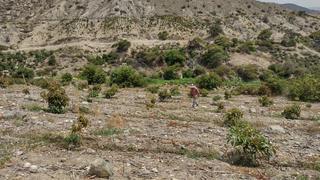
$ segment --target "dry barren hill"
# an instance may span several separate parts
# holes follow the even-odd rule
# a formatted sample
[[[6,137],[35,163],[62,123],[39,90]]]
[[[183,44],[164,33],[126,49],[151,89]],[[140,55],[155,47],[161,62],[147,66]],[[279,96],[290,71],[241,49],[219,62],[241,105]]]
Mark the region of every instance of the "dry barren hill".
[[[0,15],[0,44],[9,46],[13,45],[23,47],[56,44],[60,44],[71,41],[76,42],[85,40],[88,41],[113,41],[118,38],[145,39],[156,39],[158,32],[165,29],[171,32],[172,39],[190,39],[195,36],[206,37],[208,27],[216,20],[221,20],[226,33],[230,36],[245,39],[256,37],[257,33],[264,29],[270,28],[279,33],[275,35],[278,39],[286,29],[291,29],[304,35],[306,35],[320,27],[319,19],[308,16],[298,16],[288,10],[274,4],[263,3],[252,0],[168,0],[161,1],[155,0],[85,0],[68,1],[64,0],[52,0],[48,1],[40,0],[19,0],[17,1],[1,0]]]

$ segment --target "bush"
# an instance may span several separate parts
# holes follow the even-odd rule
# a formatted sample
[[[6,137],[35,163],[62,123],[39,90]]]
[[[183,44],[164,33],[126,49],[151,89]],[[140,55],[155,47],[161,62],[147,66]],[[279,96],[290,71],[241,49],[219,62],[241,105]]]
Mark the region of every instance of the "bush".
[[[69,146],[80,146],[81,142],[81,136],[78,134],[70,133],[69,135],[64,138],[65,143]]]
[[[117,52],[124,52],[128,51],[129,47],[130,49],[131,43],[129,41],[125,40],[120,40],[119,42],[113,45],[113,47],[116,47],[117,48]]]
[[[163,71],[163,79],[168,80],[180,79],[180,77],[178,73],[178,67],[176,66],[170,66],[166,68]]]
[[[193,72],[193,76],[195,77],[199,77],[198,76],[206,74],[206,69],[203,67],[199,65],[198,65],[194,68]]]
[[[119,55],[115,52],[113,51],[108,54],[103,54],[102,56],[102,60],[103,58],[104,62],[111,64],[115,63],[116,61],[119,57]]]
[[[259,70],[257,66],[252,64],[248,65],[246,65],[238,67],[237,72],[240,77],[245,81],[249,81],[258,80],[259,78]]]
[[[163,64],[162,52],[158,49],[160,48],[154,47],[156,48],[150,48],[146,50],[138,52],[136,56],[137,61],[140,63],[142,63],[148,66],[152,66],[152,67],[159,64]]]
[[[201,64],[209,68],[215,68],[221,65],[222,63],[227,61],[228,59],[229,61],[229,56],[228,54],[222,47],[218,46],[212,46],[205,52],[200,61]]]
[[[259,103],[262,104],[260,105],[264,107],[268,107],[272,105],[273,105],[273,100],[272,100],[267,96],[263,96],[259,98]]]
[[[123,65],[113,70],[111,73],[110,79],[112,84],[115,84],[121,87],[140,87],[144,85],[143,76],[132,67],[131,66]]]
[[[218,38],[217,36],[214,42],[216,42],[214,43],[221,47],[224,47],[222,48],[226,50],[229,49],[232,45],[232,43],[230,39],[224,36],[219,35]]]
[[[98,97],[100,92],[101,92],[101,86],[99,85],[95,85],[94,87],[89,90],[88,98],[89,97],[91,98]]]
[[[145,89],[148,91],[153,94],[157,94],[159,91],[160,87],[158,86],[152,85],[154,86],[149,86]]]
[[[301,106],[300,106],[296,104],[294,104],[294,105],[286,107],[282,113],[283,116],[287,119],[298,119],[300,117],[301,111]]]
[[[171,91],[166,90],[168,89],[164,89],[160,91],[159,92],[158,94],[160,102],[163,102],[167,100],[172,98],[172,96],[170,92]]]
[[[219,101],[223,98],[219,95],[215,95],[217,96],[212,97],[212,101],[215,102]]]
[[[194,76],[192,69],[185,69],[187,70],[183,70],[182,75],[183,73],[183,78],[193,78]]]
[[[236,76],[236,74],[232,68],[226,65],[222,65],[220,66],[215,69],[214,68],[214,72],[218,74],[219,76],[225,78],[223,79],[228,79]]]
[[[0,87],[3,88],[7,88],[8,86],[13,84],[12,79],[8,77],[0,77]]]
[[[201,76],[198,78],[197,78],[196,82],[200,88],[204,89],[211,90],[220,86],[221,84],[222,86],[222,81],[220,77],[217,74],[213,73],[209,73],[211,74]]]
[[[69,85],[70,83],[73,79],[73,78],[72,74],[68,73],[64,73],[61,77],[61,83],[64,85]]]
[[[19,78],[32,79],[34,77],[34,73],[33,69],[28,68],[24,67],[17,67],[19,68],[15,71],[14,76],[15,78]]]
[[[241,122],[230,128],[227,136],[227,140],[236,150],[240,157],[233,162],[232,163],[234,164],[248,166],[253,166],[257,164],[257,159],[270,159],[270,158],[275,152],[275,150],[272,145],[270,141],[265,137],[257,130],[250,125],[250,124],[245,122]]]
[[[271,78],[270,78],[266,80],[265,84],[271,92],[272,93],[270,94],[275,96],[284,94],[284,92],[286,88],[286,83],[285,81],[275,77]]]
[[[161,40],[167,40],[169,35],[170,34],[166,31],[163,31],[158,33],[158,38]]]
[[[270,40],[270,39],[272,35],[272,31],[270,29],[266,29],[261,32],[260,33],[257,38],[258,39],[262,41],[266,41]]]
[[[297,43],[297,36],[299,35],[291,31],[290,31],[286,33],[283,38],[281,42],[281,45],[285,47],[295,47]]]
[[[210,25],[209,32],[210,36],[213,38],[214,38],[220,35],[221,34],[223,34],[223,29],[220,23],[219,22],[215,22],[211,27]]]
[[[181,50],[177,50],[176,49],[172,50],[165,52],[164,57],[165,62],[170,66],[178,64],[179,65],[183,65],[186,59],[186,58],[184,54]]]
[[[118,91],[118,86],[114,85],[110,88],[108,89],[104,92],[104,95],[106,99],[110,99],[116,95],[116,94],[119,90]]]
[[[106,78],[105,73],[102,68],[99,67],[94,65],[89,65],[84,68],[80,75],[85,79],[87,80],[89,85],[100,84],[102,84],[106,82]]]
[[[65,108],[68,104],[69,103],[69,99],[65,91],[58,83],[54,82],[53,82],[49,85],[48,89],[48,93],[42,95],[42,97],[44,97],[48,104],[48,111],[52,113],[59,114],[61,114],[65,112]]]
[[[316,77],[308,75],[303,77],[292,80],[292,82],[290,82],[289,90],[289,94],[288,96],[293,100],[297,100],[311,102],[319,102],[320,100],[320,90],[319,92],[320,86],[320,79]]]
[[[78,121],[74,121],[74,122],[71,129],[71,133],[64,139],[68,146],[80,146],[81,142],[81,134],[80,136],[81,131],[89,125],[89,121],[85,116],[81,115],[80,115],[77,120]]]
[[[102,57],[97,55],[98,56],[96,56],[91,55],[87,57],[87,61],[91,64],[98,65],[96,66],[100,65],[102,65],[106,62],[105,61]]]
[[[250,41],[246,41],[246,42],[240,44],[239,48],[238,49],[240,52],[248,54],[251,54],[252,52],[256,52],[256,47],[254,42]]]
[[[57,63],[56,59],[54,55],[53,55],[49,57],[48,64],[49,66],[53,66],[57,65]]]
[[[224,116],[224,124],[226,127],[230,127],[234,126],[238,123],[240,122],[243,117],[243,112],[236,108],[229,110]]]

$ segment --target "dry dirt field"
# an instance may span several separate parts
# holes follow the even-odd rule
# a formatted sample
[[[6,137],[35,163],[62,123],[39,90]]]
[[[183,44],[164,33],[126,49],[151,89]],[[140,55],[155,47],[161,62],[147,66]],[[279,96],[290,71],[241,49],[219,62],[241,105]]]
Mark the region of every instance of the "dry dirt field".
[[[263,161],[259,167],[243,167],[230,165],[225,158],[225,154],[232,149],[226,139],[228,129],[223,126],[223,113],[216,113],[217,106],[212,105],[212,96],[219,94],[223,96],[222,90],[211,91],[208,97],[199,98],[200,107],[196,109],[191,109],[191,101],[187,96],[188,88],[180,85],[181,96],[177,96],[166,102],[157,102],[155,107],[148,110],[145,105],[151,95],[143,89],[122,89],[113,99],[95,98],[90,104],[86,100],[87,92],[78,90],[71,85],[66,87],[67,93],[71,100],[67,113],[59,115],[47,113],[39,108],[47,106],[40,96],[42,89],[30,86],[30,95],[25,95],[22,91],[26,86],[15,85],[5,89],[0,89],[0,179],[30,179],[34,180],[55,179],[91,179],[87,175],[89,164],[97,158],[108,160],[112,165],[114,174],[110,179],[187,179],[308,179],[319,180],[320,176],[319,168],[320,152],[320,103],[312,104],[311,108],[302,103],[302,117],[298,120],[287,120],[280,115],[284,107],[293,103],[282,97],[274,97],[274,105],[267,108],[259,106],[258,97],[248,96],[235,96],[228,100],[223,100],[226,110],[236,107],[242,110],[245,114],[245,119],[249,121],[272,141],[277,151],[276,155],[269,161]],[[78,117],[79,109],[86,109],[86,116],[90,121],[90,125],[83,133],[83,140],[81,147],[70,149],[66,148],[61,145],[62,138],[70,132],[71,125]]]

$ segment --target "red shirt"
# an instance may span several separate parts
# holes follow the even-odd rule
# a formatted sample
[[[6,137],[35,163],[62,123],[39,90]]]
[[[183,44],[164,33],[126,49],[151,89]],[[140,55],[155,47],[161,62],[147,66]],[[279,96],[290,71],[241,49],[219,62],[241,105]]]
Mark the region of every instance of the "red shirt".
[[[191,86],[190,91],[191,96],[194,97],[198,96],[199,94],[199,89],[195,86]]]

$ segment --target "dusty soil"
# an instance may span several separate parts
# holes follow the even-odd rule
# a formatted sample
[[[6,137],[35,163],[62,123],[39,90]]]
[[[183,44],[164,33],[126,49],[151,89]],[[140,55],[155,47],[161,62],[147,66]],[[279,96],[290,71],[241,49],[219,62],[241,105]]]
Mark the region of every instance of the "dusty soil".
[[[294,179],[307,176],[311,179],[319,179],[320,172],[312,169],[312,163],[319,161],[320,149],[320,122],[312,119],[320,116],[320,104],[312,104],[312,108],[308,108],[303,104],[302,118],[298,120],[287,120],[281,117],[281,112],[285,106],[293,103],[281,97],[274,98],[275,105],[269,108],[263,108],[259,106],[257,97],[245,96],[236,96],[225,102],[227,110],[236,106],[245,112],[245,118],[249,121],[271,140],[277,150],[277,154],[269,161],[263,161],[259,167],[252,168],[229,165],[223,155],[232,149],[227,143],[226,136],[229,130],[221,125],[223,113],[216,113],[216,106],[212,105],[211,97],[218,94],[223,94],[219,91],[211,92],[209,97],[200,99],[200,107],[192,110],[186,87],[179,87],[183,95],[175,97],[167,102],[157,102],[155,108],[147,110],[146,103],[152,95],[141,89],[124,89],[112,99],[95,98],[92,103],[85,102],[87,92],[81,91],[72,86],[66,88],[71,101],[68,113],[60,115],[51,114],[43,111],[37,111],[25,107],[31,107],[35,105],[45,108],[46,104],[39,95],[42,90],[36,87],[30,87],[30,95],[23,94],[24,86],[12,86],[6,89],[0,89],[1,98],[0,103],[0,148],[1,160],[0,179],[88,179],[87,175],[88,167],[95,158],[102,158],[111,162],[114,170],[114,175],[111,179],[271,179]],[[67,135],[73,122],[78,116],[78,107],[87,107],[91,111],[86,114],[90,121],[90,126],[83,133],[83,142],[81,147],[70,150],[61,146],[59,137]],[[115,127],[121,129],[120,133],[116,133],[110,136],[97,135],[97,131],[107,127]],[[37,166],[36,170],[30,170],[26,163]],[[186,150],[191,153],[180,153]]]

